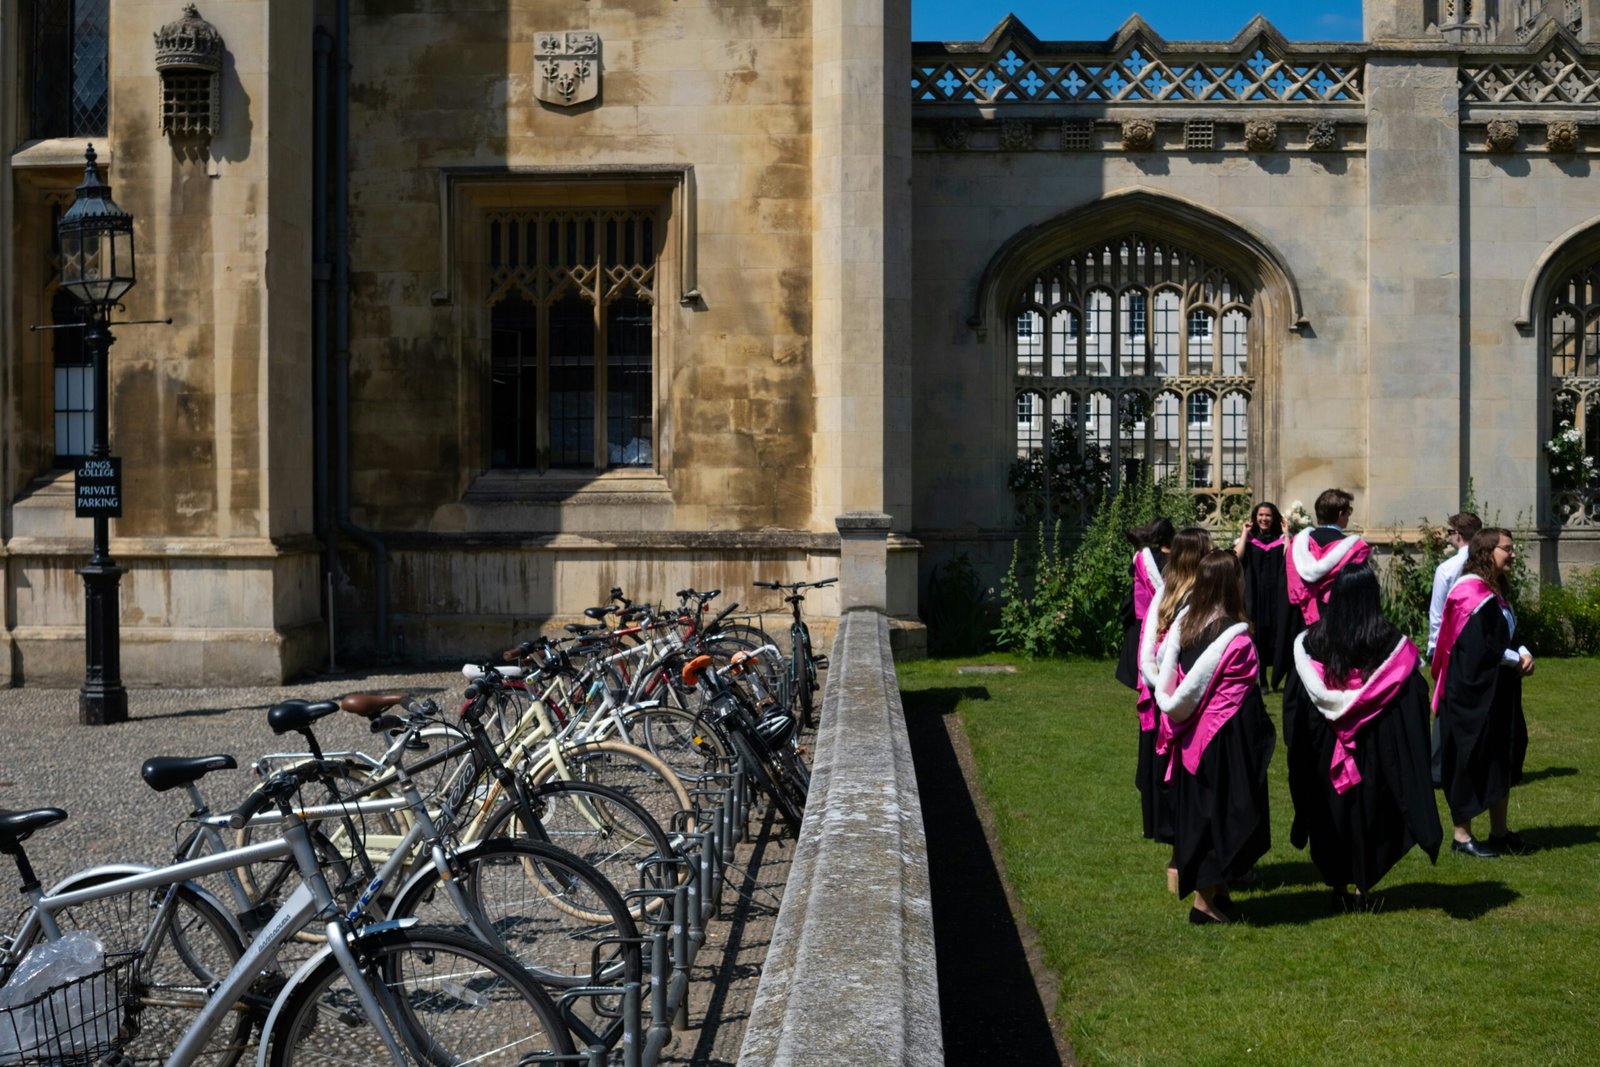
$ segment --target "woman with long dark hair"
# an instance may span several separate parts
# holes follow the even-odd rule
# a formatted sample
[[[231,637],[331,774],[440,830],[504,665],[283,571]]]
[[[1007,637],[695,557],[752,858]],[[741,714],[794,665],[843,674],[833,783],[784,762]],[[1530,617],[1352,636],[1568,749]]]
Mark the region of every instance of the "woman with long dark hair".
[[[1431,783],[1431,744],[1427,686],[1419,671],[1421,658],[1416,646],[1381,614],[1379,578],[1366,563],[1348,565],[1337,573],[1319,620],[1295,639],[1295,666],[1284,693],[1283,730],[1291,795],[1295,810],[1290,842],[1297,848],[1309,847],[1312,860],[1342,906],[1365,906],[1370,890],[1414,844],[1436,861],[1443,835]]]
[[[1253,634],[1266,688],[1275,689],[1281,686],[1292,662],[1292,641],[1301,621],[1299,611],[1292,611],[1288,597],[1285,553],[1287,542],[1287,529],[1282,515],[1274,503],[1265,501],[1257,504],[1233,546],[1244,574],[1245,607],[1253,628]]]
[[[1158,713],[1152,690],[1158,671],[1157,650],[1177,611],[1186,602],[1200,561],[1211,548],[1210,534],[1202,528],[1190,527],[1171,535],[1167,561],[1162,571],[1163,583],[1153,589],[1140,625],[1138,697],[1137,707],[1140,731],[1135,783],[1140,792],[1144,837],[1166,843],[1172,842],[1171,808],[1166,786],[1167,760],[1156,753]],[[1176,874],[1169,866],[1169,887],[1176,892]]]
[[[1247,880],[1255,863],[1270,848],[1270,819],[1266,776],[1276,737],[1261,698],[1256,654],[1243,608],[1242,580],[1237,559],[1231,551],[1215,550],[1203,557],[1194,579],[1188,604],[1162,643],[1154,695],[1162,712],[1157,751],[1168,756],[1174,818],[1174,857],[1180,897],[1195,894],[1188,921],[1197,924],[1234,922],[1226,885]]]
[[[1454,826],[1452,851],[1476,858],[1493,858],[1503,853],[1520,854],[1532,851],[1532,846],[1507,827],[1508,791],[1521,780],[1529,736],[1521,701],[1522,679],[1534,671],[1533,655],[1515,641],[1516,621],[1507,595],[1516,550],[1509,530],[1486,526],[1471,538],[1461,578],[1453,586],[1446,601],[1432,665],[1435,682],[1433,705],[1439,721],[1441,782]],[[1486,845],[1472,836],[1472,818],[1487,810],[1491,829]]]

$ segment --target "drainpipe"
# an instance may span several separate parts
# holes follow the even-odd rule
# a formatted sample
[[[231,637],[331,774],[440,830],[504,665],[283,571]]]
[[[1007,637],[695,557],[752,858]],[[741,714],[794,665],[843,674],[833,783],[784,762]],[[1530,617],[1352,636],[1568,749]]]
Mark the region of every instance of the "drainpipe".
[[[328,310],[331,273],[328,257],[328,117],[333,37],[321,26],[314,33],[312,300],[313,377],[311,393],[314,429],[314,532],[324,546],[319,586],[325,599],[329,670],[336,670],[337,622],[334,577],[338,572],[336,534],[331,518],[328,410]]]
[[[381,659],[390,656],[388,628],[388,555],[386,543],[376,534],[354,524],[350,518],[350,482],[351,478],[349,420],[350,307],[349,276],[350,263],[348,210],[349,196],[349,162],[350,0],[338,0],[337,11],[332,151],[333,175],[333,301],[335,377],[335,407],[337,498],[337,529],[369,548],[373,560],[376,652]]]

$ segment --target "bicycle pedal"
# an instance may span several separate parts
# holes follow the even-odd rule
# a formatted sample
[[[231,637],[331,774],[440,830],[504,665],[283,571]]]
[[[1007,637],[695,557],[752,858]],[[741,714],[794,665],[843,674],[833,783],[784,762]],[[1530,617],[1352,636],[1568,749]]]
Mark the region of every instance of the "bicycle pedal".
[[[827,670],[829,667],[829,660],[827,655],[815,655],[812,657],[813,663],[817,670]]]

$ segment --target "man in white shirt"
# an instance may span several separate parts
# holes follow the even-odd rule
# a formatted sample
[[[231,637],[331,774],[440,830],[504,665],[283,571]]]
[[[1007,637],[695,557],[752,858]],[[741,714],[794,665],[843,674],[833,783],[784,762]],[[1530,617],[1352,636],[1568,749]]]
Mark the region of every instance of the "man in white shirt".
[[[1475,513],[1463,512],[1448,517],[1449,541],[1458,550],[1438,566],[1433,579],[1429,616],[1429,633],[1426,652],[1430,662],[1433,656],[1442,619],[1444,606],[1450,590],[1460,576],[1466,559],[1468,542],[1483,526],[1481,519]]]

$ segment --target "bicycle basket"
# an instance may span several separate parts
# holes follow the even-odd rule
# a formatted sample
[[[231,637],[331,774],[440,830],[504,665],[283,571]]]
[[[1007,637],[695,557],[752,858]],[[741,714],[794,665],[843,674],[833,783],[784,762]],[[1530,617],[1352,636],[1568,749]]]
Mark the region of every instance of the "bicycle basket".
[[[93,1067],[123,1041],[124,1004],[129,998],[133,968],[138,952],[108,953],[104,968],[55,986],[23,1002],[0,1009],[0,1064],[4,1067]]]

